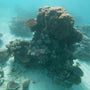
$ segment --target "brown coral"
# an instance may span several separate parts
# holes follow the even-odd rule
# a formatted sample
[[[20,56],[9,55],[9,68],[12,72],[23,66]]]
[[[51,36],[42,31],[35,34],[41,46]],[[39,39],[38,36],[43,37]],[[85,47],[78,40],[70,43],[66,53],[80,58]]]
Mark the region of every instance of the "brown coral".
[[[68,14],[66,10],[64,8],[60,7],[51,7],[45,6],[47,7],[43,7],[39,8],[39,11],[37,17],[37,21],[34,19],[29,19],[26,23],[26,25],[30,27],[32,31],[35,31],[33,38],[31,41],[32,42],[20,41],[22,40],[17,40],[13,42],[11,42],[8,48],[11,53],[14,53],[15,60],[16,59],[22,62],[23,62],[22,59],[27,62],[30,61],[28,64],[36,66],[40,66],[41,65],[46,69],[47,69],[50,74],[52,75],[52,79],[56,81],[61,86],[69,88],[70,87],[74,84],[79,84],[81,81],[81,77],[83,74],[83,73],[79,67],[74,67],[73,64],[73,59],[75,59],[75,57],[73,55],[75,48],[73,44],[82,40],[82,34],[75,28],[74,27],[74,20],[72,16]]]
[[[52,7],[47,6],[39,8],[39,11],[37,17],[37,24],[36,26],[36,21],[33,19],[29,19],[27,22],[27,26],[30,26],[32,31],[39,31],[49,34],[54,38],[61,41],[61,40],[66,41],[66,39],[70,38],[69,39],[74,37],[77,41],[79,41],[81,40],[78,40],[79,39],[79,36],[82,37],[82,36],[77,30],[73,28],[74,24],[74,20],[72,16],[67,13],[67,12],[64,8],[60,7]],[[75,43],[76,41],[75,39],[75,41],[71,41]],[[76,34],[77,34],[79,35],[78,38]],[[32,27],[33,25],[33,29]],[[31,23],[28,23],[29,22]]]
[[[27,26],[32,27],[36,25],[37,23],[35,19],[33,18],[29,19],[25,24]]]

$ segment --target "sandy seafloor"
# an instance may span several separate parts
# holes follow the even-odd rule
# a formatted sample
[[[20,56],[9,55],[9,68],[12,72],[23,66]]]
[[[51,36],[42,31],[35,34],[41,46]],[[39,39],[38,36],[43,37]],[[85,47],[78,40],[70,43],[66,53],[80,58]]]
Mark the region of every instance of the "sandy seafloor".
[[[16,80],[15,81],[19,82],[20,86],[25,80],[30,79],[30,81],[29,90],[90,90],[90,67],[89,62],[85,63],[87,62],[83,62],[79,60],[77,61],[80,63],[80,67],[83,71],[84,72],[84,76],[82,78],[82,83],[80,85],[76,86],[76,85],[69,89],[66,89],[54,84],[50,78],[48,76],[47,78],[46,71],[42,70],[40,70],[32,69],[32,68],[28,70],[21,66],[22,65],[16,64],[17,69],[16,67],[16,72],[12,73],[10,72],[12,64],[13,64],[13,57],[11,57],[4,65],[0,64],[1,67],[3,67],[4,73],[4,81],[3,85],[0,86],[0,90],[6,90],[7,81],[8,82],[12,80]],[[7,43],[10,43],[8,42],[15,39],[18,38],[14,36],[9,33],[9,29],[8,24],[10,23],[8,23],[12,17],[5,17],[8,16],[12,16],[12,14],[11,12],[10,15],[8,15],[0,17],[0,33],[3,33],[3,37],[1,39],[3,40],[3,44],[2,48],[4,48]],[[8,10],[6,13],[8,12],[8,14],[9,14],[9,12]],[[22,88],[18,89],[21,90],[22,90]],[[25,39],[27,39],[26,37]],[[36,83],[33,83],[34,82]]]

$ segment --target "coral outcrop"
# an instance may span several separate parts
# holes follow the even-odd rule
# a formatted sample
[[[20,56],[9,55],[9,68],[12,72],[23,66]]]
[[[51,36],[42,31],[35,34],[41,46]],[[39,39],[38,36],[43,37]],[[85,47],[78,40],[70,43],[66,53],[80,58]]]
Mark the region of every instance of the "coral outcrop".
[[[80,27],[80,30],[83,34],[83,38],[81,42],[76,44],[75,46],[78,47],[74,53],[74,56],[79,59],[81,60],[88,61],[90,60],[90,25],[82,25],[84,26]]]
[[[25,80],[27,81],[24,81],[23,85],[22,83],[23,90],[29,90],[29,88],[30,80]]]
[[[14,59],[22,62],[22,63],[26,63],[30,61],[31,58],[29,54],[28,56],[28,49],[30,46],[30,41],[18,39],[14,40],[16,41],[11,41],[10,44],[6,45],[6,46],[8,49],[9,54],[14,56]]]
[[[72,85],[81,83],[81,78],[83,75],[83,73],[81,69],[77,66],[73,66],[73,59],[77,58],[73,56],[73,54],[75,50],[75,46],[74,44],[81,41],[83,37],[81,33],[74,27],[74,20],[72,16],[68,14],[68,13],[64,8],[60,7],[52,7],[47,6],[39,8],[39,13],[38,11],[37,19],[30,19],[24,24],[27,26],[29,26],[34,33],[33,39],[31,41],[17,40],[10,42],[9,46],[8,44],[7,46],[8,50],[14,57],[16,61],[21,61],[22,63],[22,59],[24,62],[28,57],[28,64],[32,65],[32,62],[37,64],[37,66],[41,65],[48,70],[48,75],[52,78],[54,82],[64,87],[65,87],[69,88],[73,86]]]
[[[18,89],[20,86],[17,82],[11,81],[7,83],[7,89],[5,90],[18,90]]]
[[[85,35],[90,38],[90,25],[83,25],[80,29],[81,32]]]
[[[1,38],[3,35],[4,34],[0,33],[0,48],[3,44],[3,40],[2,42]]]
[[[81,42],[76,44],[75,47],[76,45],[76,51],[74,52],[74,56],[79,59],[82,60],[86,61],[90,61],[90,38],[89,38],[85,36],[84,36],[82,41]],[[78,47],[78,48],[77,49],[77,47]]]
[[[2,62],[8,59],[9,57],[9,53],[7,48],[2,48],[4,49],[0,49],[0,62]]]
[[[31,37],[32,35],[32,33],[29,28],[24,25],[24,23],[25,23],[27,19],[24,17],[14,17],[11,22],[9,26],[10,30],[10,32],[16,36],[25,37]]]

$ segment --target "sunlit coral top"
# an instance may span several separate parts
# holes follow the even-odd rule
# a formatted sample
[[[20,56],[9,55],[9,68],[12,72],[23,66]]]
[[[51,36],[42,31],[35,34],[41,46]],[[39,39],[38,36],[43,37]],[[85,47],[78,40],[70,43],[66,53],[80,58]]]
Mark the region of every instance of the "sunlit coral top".
[[[33,26],[37,25],[36,19],[32,18],[28,20],[24,25],[25,25],[29,27],[33,27]]]

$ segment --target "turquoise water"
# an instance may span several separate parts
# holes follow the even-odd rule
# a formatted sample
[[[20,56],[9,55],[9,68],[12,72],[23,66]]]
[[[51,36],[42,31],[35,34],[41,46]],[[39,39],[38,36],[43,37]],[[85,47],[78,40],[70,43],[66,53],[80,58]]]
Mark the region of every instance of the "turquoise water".
[[[81,26],[83,25],[90,24],[90,0],[0,0],[0,33],[4,34],[3,35],[3,37],[1,37],[1,40],[3,40],[3,46],[2,44],[1,48],[4,48],[6,44],[10,41],[18,38],[20,39],[23,37],[17,37],[11,34],[9,26],[11,21],[13,17],[20,16],[28,18],[26,19],[32,18],[36,18],[38,12],[38,8],[45,6],[49,6],[53,7],[58,6],[65,8],[68,12],[70,14],[74,17],[75,21],[75,25],[77,26],[77,25]],[[52,81],[47,77],[40,72],[42,71],[38,71],[32,70],[30,72],[26,72],[29,74],[27,75],[25,75],[25,77],[29,77],[35,80],[36,80],[36,84],[31,84],[29,88],[29,90],[90,90],[90,80],[89,76],[90,74],[89,69],[90,71],[90,65],[84,62],[77,60],[81,65],[80,67],[83,71],[84,72],[84,76],[82,78],[82,83],[79,85],[75,85],[71,88],[69,89],[63,88],[57,85],[54,85]],[[9,73],[10,69],[8,62],[7,61],[6,67],[2,68],[4,69],[6,74]],[[0,86],[0,90],[6,90],[5,88],[6,82],[4,85]],[[6,75],[5,74],[6,81],[7,81],[11,78]],[[25,37],[22,39],[29,40],[33,37],[27,38],[29,37]],[[24,77],[23,75],[22,78],[23,79],[24,79]],[[19,79],[21,80],[21,82],[24,80]],[[12,58],[9,59],[12,60]],[[15,79],[14,76],[13,78]],[[21,88],[20,90],[22,90]]]
[[[90,4],[90,0],[85,0],[87,1],[81,0],[77,1],[79,0],[71,1],[73,0],[57,0],[59,1],[55,0],[39,0],[35,1],[31,0],[22,0],[14,1],[16,0],[10,1],[11,0],[4,1],[6,0],[1,1],[3,0],[0,0],[0,17],[6,15],[8,16],[6,17],[10,17],[15,16],[15,12],[14,12],[17,7],[19,8],[21,7],[22,9],[26,9],[27,11],[32,12],[34,16],[35,16],[37,12],[39,7],[46,6],[46,5],[49,6],[61,6],[63,7],[71,13],[81,17],[83,19],[83,23],[86,24],[90,24],[90,20],[87,19],[90,18],[89,16],[90,12],[89,13],[90,6],[89,8]]]

